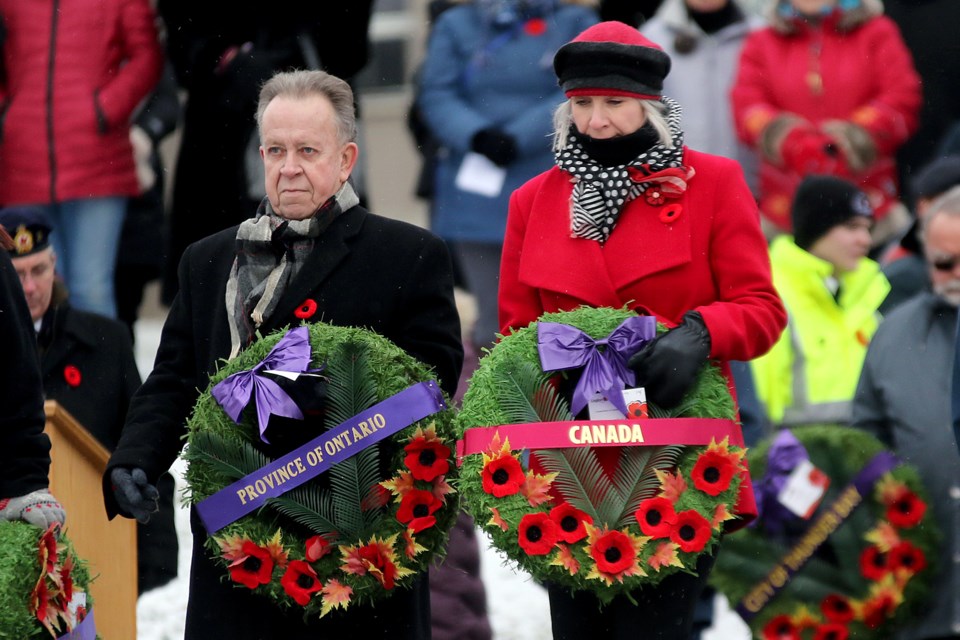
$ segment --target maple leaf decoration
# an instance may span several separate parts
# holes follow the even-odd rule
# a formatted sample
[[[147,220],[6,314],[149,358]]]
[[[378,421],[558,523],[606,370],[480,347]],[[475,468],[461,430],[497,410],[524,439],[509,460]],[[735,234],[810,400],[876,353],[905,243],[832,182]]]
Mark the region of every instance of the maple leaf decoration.
[[[864,539],[874,544],[881,552],[886,553],[901,543],[901,539],[896,528],[887,522],[880,522],[875,528],[869,531],[864,535]]]
[[[379,484],[389,491],[395,496],[394,501],[398,502],[402,501],[403,497],[412,490],[416,489],[415,482],[413,475],[409,472],[403,471],[398,476],[382,482]]]
[[[680,472],[674,473],[657,469],[655,472],[661,484],[661,491],[658,495],[667,499],[675,503],[680,496],[687,490],[687,483]]]
[[[320,616],[321,618],[334,609],[339,608],[346,609],[350,602],[353,591],[351,587],[341,584],[337,579],[330,579],[321,590],[322,597],[321,598],[322,604]]]
[[[717,506],[711,520],[711,525],[713,529],[719,531],[721,528],[723,522],[735,519],[738,517],[729,511],[726,504],[722,503]]]
[[[509,528],[509,526],[505,520],[501,516],[498,509],[494,507],[490,508],[492,515],[491,519],[487,523],[487,525],[492,525],[500,527],[503,531],[507,531]]]
[[[684,566],[678,555],[678,545],[672,542],[661,542],[657,547],[652,556],[647,560],[650,567],[659,572],[660,568],[671,566],[682,567]]]
[[[544,475],[536,474],[528,470],[524,481],[520,488],[521,494],[528,499],[528,503],[532,506],[537,506],[551,500],[549,493],[553,480],[557,477],[558,473],[551,473]]]
[[[554,558],[551,560],[550,565],[562,567],[568,571],[570,575],[574,575],[579,572],[580,564],[572,552],[569,546],[564,544],[558,544],[558,550]]]

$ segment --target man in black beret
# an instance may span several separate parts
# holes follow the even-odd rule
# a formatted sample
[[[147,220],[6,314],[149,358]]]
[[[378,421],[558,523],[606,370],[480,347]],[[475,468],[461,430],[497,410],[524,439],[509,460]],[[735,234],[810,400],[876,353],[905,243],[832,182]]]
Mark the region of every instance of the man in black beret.
[[[66,287],[55,275],[57,257],[50,240],[53,227],[49,217],[40,209],[28,207],[0,208],[0,226],[4,227],[13,239],[10,257],[19,279],[35,331],[36,344],[40,359],[44,395],[60,404],[111,452],[119,440],[130,399],[141,383],[129,334],[124,325],[110,318],[74,309],[68,304]],[[163,509],[145,525],[138,525],[138,579],[140,592],[159,586],[177,576],[178,544],[174,521],[173,496],[175,483],[167,473],[159,487]]]

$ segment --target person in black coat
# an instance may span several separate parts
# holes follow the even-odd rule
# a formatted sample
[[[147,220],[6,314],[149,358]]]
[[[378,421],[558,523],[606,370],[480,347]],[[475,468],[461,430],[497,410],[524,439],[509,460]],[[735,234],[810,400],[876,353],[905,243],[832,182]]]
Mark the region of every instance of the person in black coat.
[[[45,422],[38,358],[31,342],[30,316],[25,303],[18,277],[7,252],[14,244],[8,233],[0,226],[0,335],[4,335],[3,359],[0,368],[0,520],[22,519],[44,529],[54,522],[64,523],[65,515],[63,509],[47,489],[50,460],[50,440],[44,432]]]
[[[450,258],[442,240],[424,229],[369,213],[361,205],[348,179],[358,154],[352,91],[346,82],[321,71],[296,71],[277,74],[262,88],[258,110],[267,195],[254,218],[196,242],[186,249],[179,267],[179,289],[164,326],[154,369],[133,399],[119,446],[109,461],[104,478],[104,495],[110,515],[148,516],[153,507],[153,484],[180,452],[187,419],[201,389],[206,388],[221,359],[230,358],[260,335],[302,322],[302,308],[316,308],[310,318],[341,326],[363,327],[378,332],[433,369],[444,392],[454,394],[463,358],[459,318],[454,301]],[[356,605],[345,611],[333,611],[320,620],[304,621],[298,611],[285,611],[268,600],[224,581],[225,573],[202,547],[207,533],[193,512],[194,543],[185,640],[225,637],[241,639],[341,637],[428,638],[430,621],[427,579],[424,573],[410,590],[397,592],[374,608]],[[269,278],[277,287],[266,292],[262,284]]]
[[[263,194],[248,168],[247,162],[255,129],[254,117],[260,85],[276,72],[292,69],[322,69],[349,82],[366,64],[369,54],[368,29],[374,1],[324,2],[293,0],[283,3],[283,10],[273,10],[263,2],[252,0],[159,0],[156,8],[166,27],[166,49],[178,82],[187,95],[181,144],[176,166],[170,222],[170,242],[162,296],[168,305],[177,289],[176,266],[187,244],[249,218]]]
[[[110,452],[117,446],[130,400],[141,383],[128,330],[122,323],[107,317],[75,309],[68,304],[66,288],[55,276],[56,255],[49,239],[53,230],[52,223],[43,211],[32,207],[10,207],[0,210],[0,226],[16,231],[19,242],[11,251],[10,258],[21,280],[22,288],[35,329],[34,335],[39,355],[44,397],[57,402]],[[138,566],[138,593],[161,586],[177,576],[178,543],[174,520],[174,480],[167,472],[159,484],[162,509],[148,523],[137,526]]]

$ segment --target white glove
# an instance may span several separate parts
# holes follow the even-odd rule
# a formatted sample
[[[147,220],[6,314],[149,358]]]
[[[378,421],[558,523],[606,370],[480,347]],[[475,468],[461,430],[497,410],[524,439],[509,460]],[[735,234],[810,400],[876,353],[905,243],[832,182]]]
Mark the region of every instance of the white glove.
[[[47,489],[40,489],[23,496],[5,499],[0,499],[0,519],[7,520],[21,520],[45,530],[55,522],[62,525],[65,521],[65,512],[62,506]]]

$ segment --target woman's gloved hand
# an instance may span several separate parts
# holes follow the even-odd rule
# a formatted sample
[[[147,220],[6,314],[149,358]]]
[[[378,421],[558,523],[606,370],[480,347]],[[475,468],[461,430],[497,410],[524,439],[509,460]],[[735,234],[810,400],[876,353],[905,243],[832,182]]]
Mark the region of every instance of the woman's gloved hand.
[[[516,142],[513,137],[497,128],[487,128],[477,132],[471,140],[471,149],[476,152],[485,156],[498,166],[505,166],[516,160],[518,153]]]
[[[649,401],[663,408],[671,408],[677,405],[694,383],[701,368],[709,356],[711,347],[710,335],[699,312],[689,311],[684,316],[680,325],[654,339],[629,359],[628,366],[636,373],[636,385],[644,387]]]
[[[0,519],[7,520],[22,520],[42,529],[46,529],[55,522],[62,525],[65,521],[65,512],[62,506],[52,495],[48,489],[39,489],[23,496],[0,500]]]

